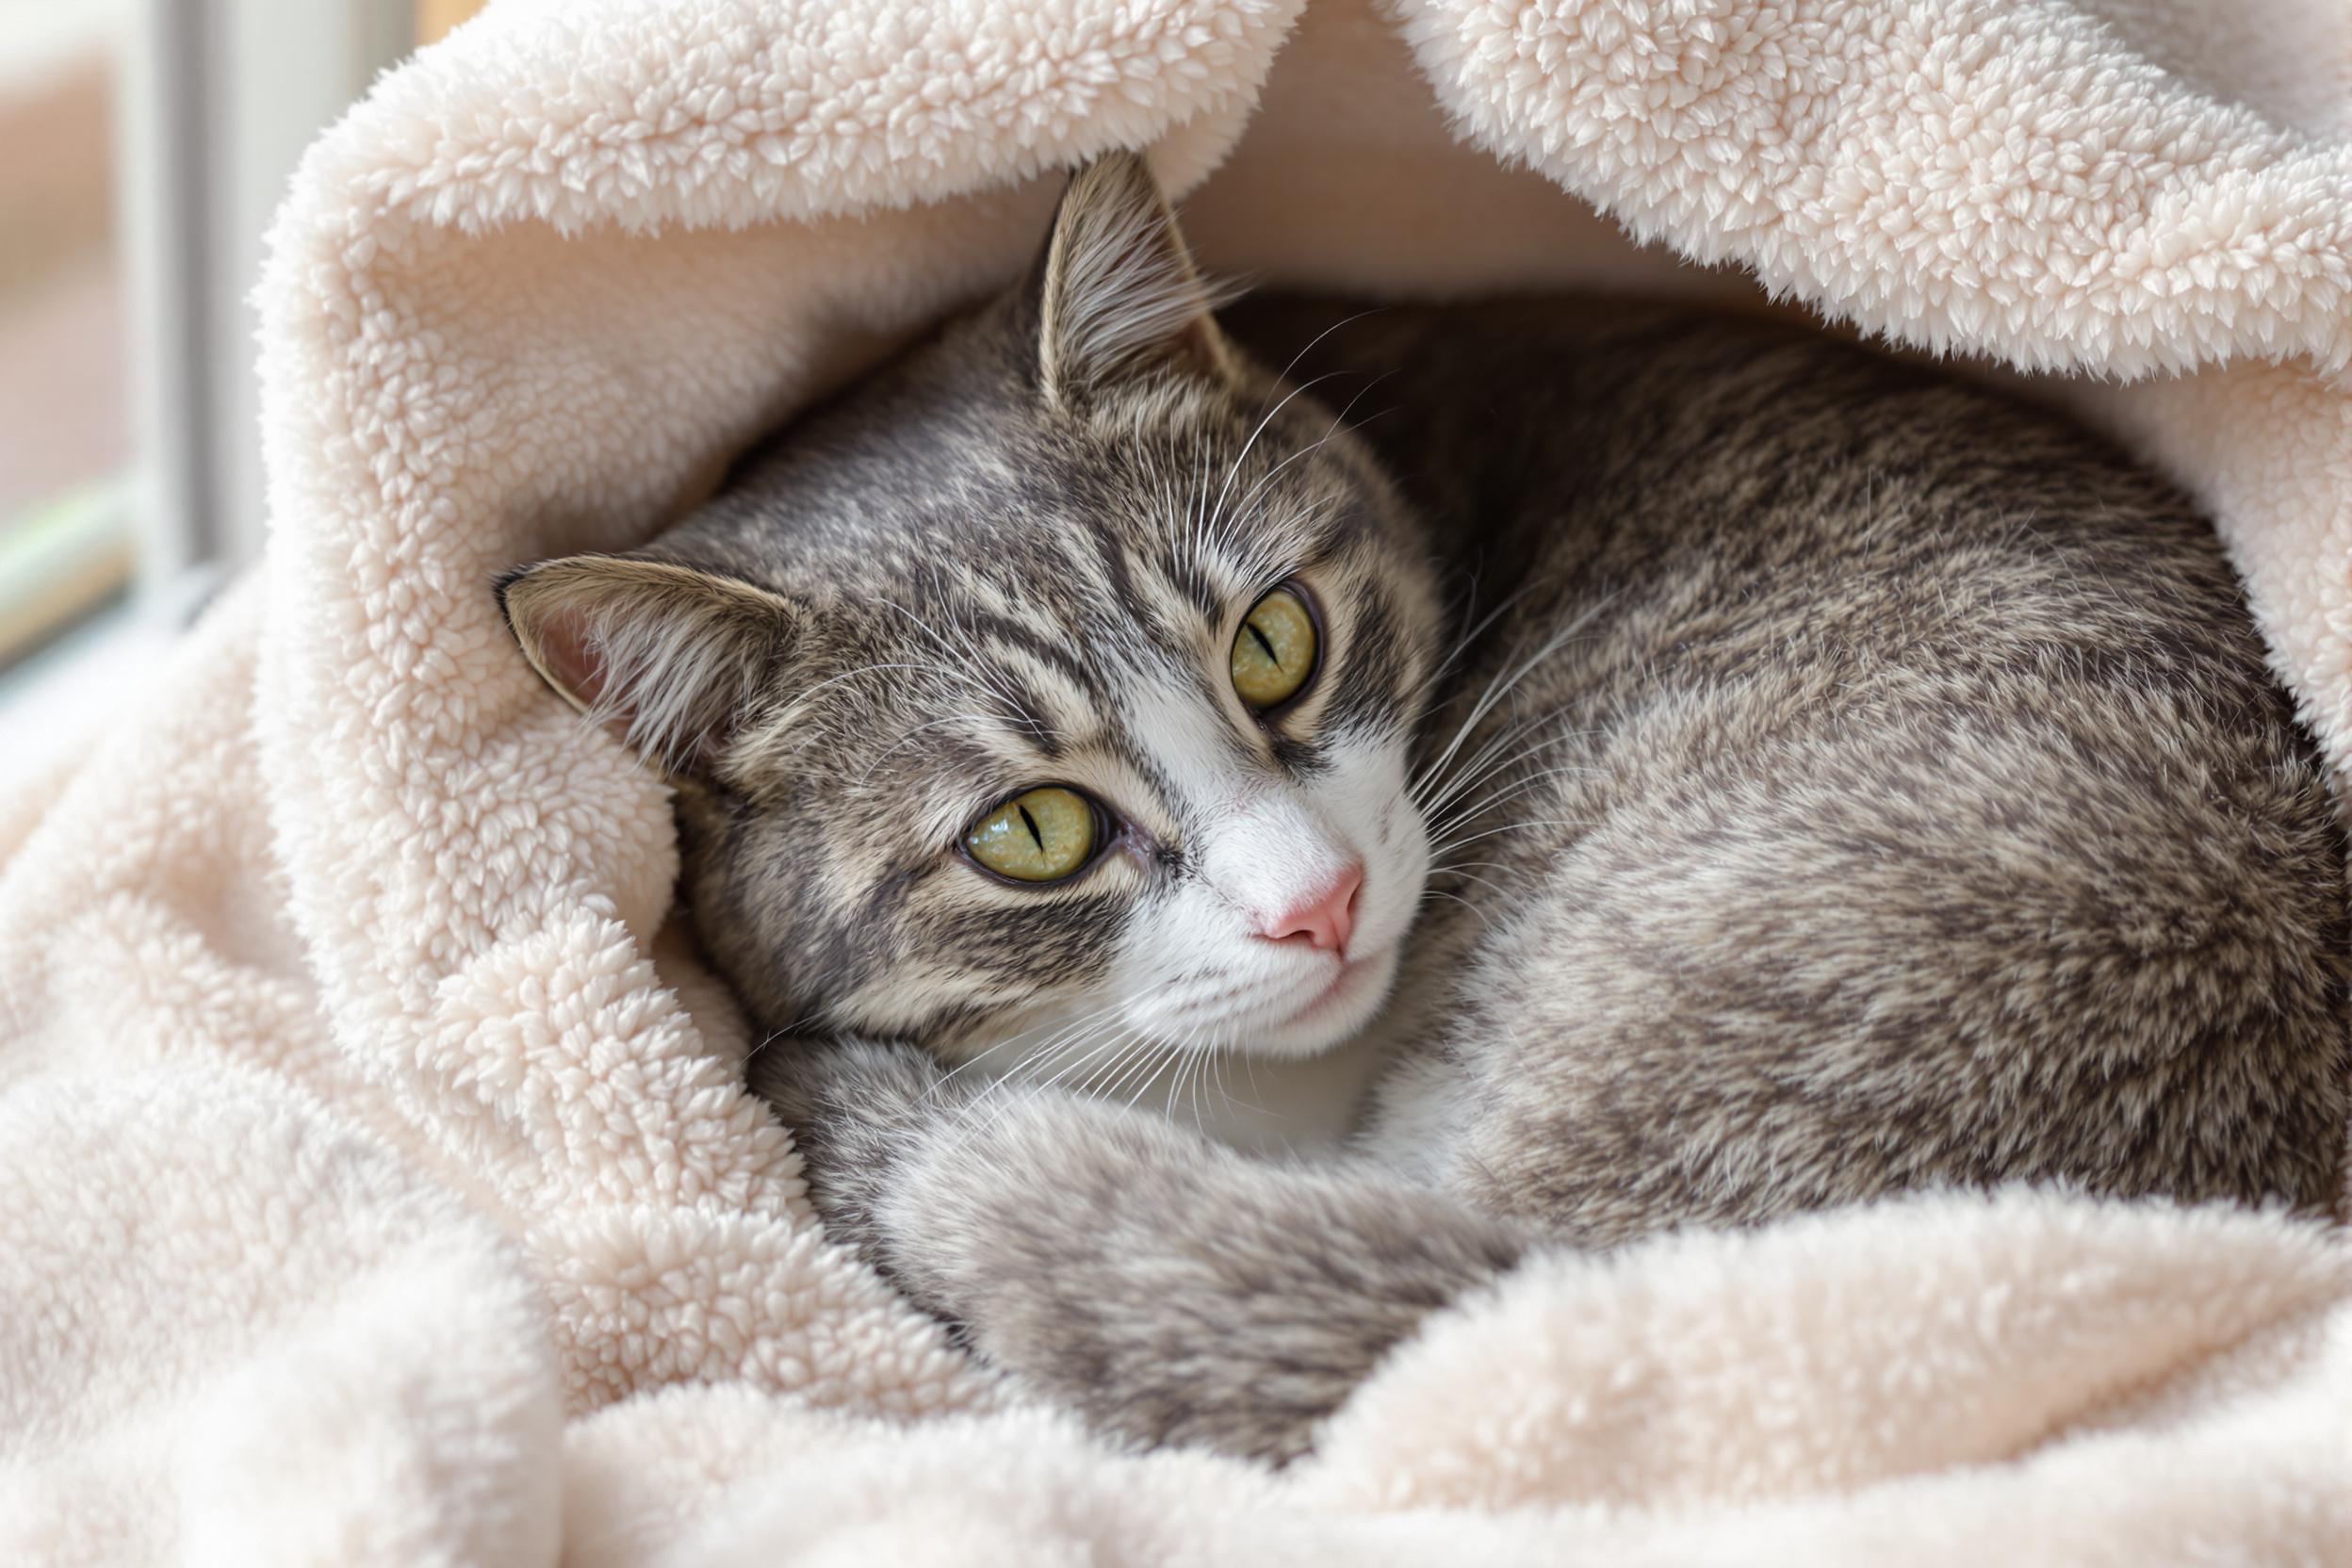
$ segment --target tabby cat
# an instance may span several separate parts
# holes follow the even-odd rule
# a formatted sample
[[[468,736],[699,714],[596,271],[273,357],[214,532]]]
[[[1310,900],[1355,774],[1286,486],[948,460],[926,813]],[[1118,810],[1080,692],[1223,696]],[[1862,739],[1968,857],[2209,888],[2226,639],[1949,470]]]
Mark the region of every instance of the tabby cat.
[[[724,493],[642,551],[543,562],[500,585],[511,626],[534,666],[676,781],[687,900],[705,947],[774,1037],[751,1070],[797,1134],[826,1225],[1014,1375],[1119,1436],[1282,1459],[1427,1314],[1544,1247],[1609,1248],[1674,1225],[1736,1225],[1924,1186],[2039,1181],[2111,1194],[2329,1206],[2347,1113],[2345,843],[2313,748],[2277,683],[2210,528],[2175,491],[2083,433],[1981,389],[1764,321],[1564,302],[1379,310],[1297,300],[1217,309],[1143,163],[1115,155],[1074,176],[1033,275],[748,458]]]

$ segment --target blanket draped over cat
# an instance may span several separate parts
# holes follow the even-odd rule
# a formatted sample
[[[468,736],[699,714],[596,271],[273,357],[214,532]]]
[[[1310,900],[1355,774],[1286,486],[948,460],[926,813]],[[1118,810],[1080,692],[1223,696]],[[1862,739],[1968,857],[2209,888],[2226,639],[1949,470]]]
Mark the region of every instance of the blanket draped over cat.
[[[2132,5],[1828,0],[1693,6],[1161,0],[929,8],[779,0],[506,0],[379,86],[305,160],[260,290],[271,535],[266,561],[65,766],[0,809],[0,1556],[22,1561],[698,1562],[803,1555],[816,1560],[1778,1561],[2163,1560],[2198,1540],[2255,1561],[2325,1561],[2352,1532],[2352,1294],[2343,1240],[2277,1217],[2028,1198],[1892,1203],[1544,1267],[1432,1320],[1339,1410],[1313,1459],[1282,1472],[1192,1454],[1119,1455],[1007,1394],[814,1225],[787,1135],[738,1085],[757,1039],[664,923],[678,870],[669,795],[617,743],[588,734],[517,654],[483,585],[517,562],[639,545],[704,494],[742,446],[1021,267],[1070,166],[1119,146],[1147,147],[1207,264],[1278,284],[1389,294],[1596,287],[1736,300],[1769,291],[1900,341],[2047,374],[2044,389],[2183,485],[2216,520],[2279,676],[2339,776],[2352,748],[2352,15],[2315,0]]]

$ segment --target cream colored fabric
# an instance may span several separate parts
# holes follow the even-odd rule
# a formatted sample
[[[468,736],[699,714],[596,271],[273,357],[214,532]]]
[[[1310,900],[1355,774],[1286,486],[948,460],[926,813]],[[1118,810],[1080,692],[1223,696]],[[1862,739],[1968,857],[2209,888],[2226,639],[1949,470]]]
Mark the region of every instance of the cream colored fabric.
[[[1279,1477],[1190,1455],[1115,1456],[1004,1394],[812,1228],[788,1138],[736,1086],[748,1035],[720,988],[662,934],[676,857],[662,789],[542,689],[502,633],[487,583],[513,562],[643,540],[706,489],[729,452],[931,317],[1005,280],[1038,239],[1060,166],[1115,144],[1150,144],[1210,262],[1266,277],[1422,293],[1557,286],[1777,295],[1905,343],[2030,370],[2186,480],[2214,508],[2286,676],[2340,767],[2352,741],[2352,11],[2316,0],[1396,0],[1380,11],[1276,0],[1071,0],[929,8],[883,0],[504,0],[379,87],[306,160],[274,236],[262,352],[273,531],[267,561],[69,775],[0,808],[0,1560],[572,1564],[771,1562],[2337,1562],[2352,1540],[2352,1247],[2275,1219],[2032,1198],[1921,1200],[1535,1267],[1437,1319],[1338,1415],[1318,1458]]]

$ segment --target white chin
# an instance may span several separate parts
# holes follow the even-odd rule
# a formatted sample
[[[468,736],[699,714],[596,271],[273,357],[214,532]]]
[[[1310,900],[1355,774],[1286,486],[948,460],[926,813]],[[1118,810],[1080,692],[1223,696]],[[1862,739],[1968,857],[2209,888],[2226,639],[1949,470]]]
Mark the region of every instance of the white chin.
[[[1251,1031],[1233,1041],[1232,1049],[1241,1054],[1285,1059],[1309,1057],[1343,1043],[1365,1028],[1387,1001],[1400,961],[1400,944],[1393,944],[1352,964],[1335,990],[1304,1005],[1301,1011],[1282,1021]]]

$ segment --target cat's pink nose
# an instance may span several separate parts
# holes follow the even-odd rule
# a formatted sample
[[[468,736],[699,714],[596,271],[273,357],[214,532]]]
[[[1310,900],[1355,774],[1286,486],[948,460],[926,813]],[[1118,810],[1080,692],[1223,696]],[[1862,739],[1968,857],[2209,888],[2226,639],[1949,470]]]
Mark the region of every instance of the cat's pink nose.
[[[1351,866],[1325,891],[1261,923],[1261,934],[1269,940],[1282,940],[1305,938],[1315,949],[1334,952],[1344,957],[1352,929],[1356,902],[1363,881],[1361,866]]]

